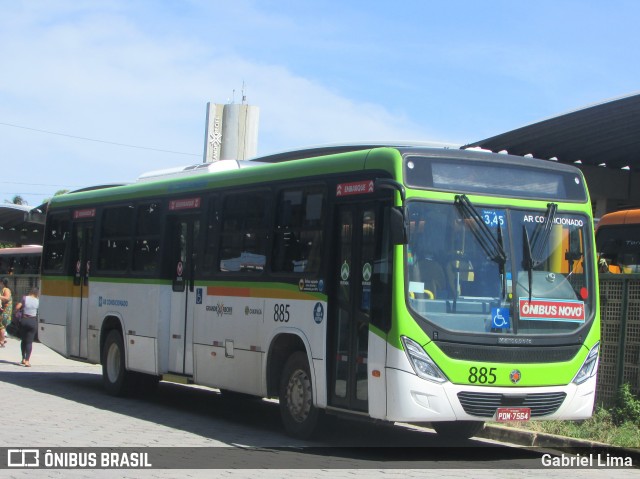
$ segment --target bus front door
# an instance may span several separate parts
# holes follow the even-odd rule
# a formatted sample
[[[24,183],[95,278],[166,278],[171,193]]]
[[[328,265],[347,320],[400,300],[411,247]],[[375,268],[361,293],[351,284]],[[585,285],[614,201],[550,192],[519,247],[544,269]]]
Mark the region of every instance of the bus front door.
[[[172,273],[172,294],[169,339],[169,372],[188,375],[193,374],[193,321],[196,298],[194,290],[194,279],[196,264],[196,248],[197,240],[200,230],[200,221],[196,215],[185,214],[181,215],[170,216],[170,266]]]
[[[375,263],[377,228],[377,208],[374,202],[350,202],[343,204],[339,204],[336,209],[336,251],[332,273],[331,320],[328,333],[330,338],[328,350],[329,366],[329,401],[331,406],[363,412],[368,412],[368,336],[372,310],[372,279]]]
[[[73,258],[74,278],[72,292],[72,298],[73,306],[68,319],[69,323],[67,328],[69,351],[70,356],[87,359],[89,286],[90,268],[90,260],[93,242],[94,223],[79,222],[74,225],[73,232]]]

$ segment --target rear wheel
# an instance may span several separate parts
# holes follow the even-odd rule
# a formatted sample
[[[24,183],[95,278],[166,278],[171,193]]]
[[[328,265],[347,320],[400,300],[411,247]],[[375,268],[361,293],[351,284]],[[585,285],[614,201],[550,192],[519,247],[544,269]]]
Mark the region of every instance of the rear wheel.
[[[452,440],[457,440],[468,439],[474,436],[482,430],[484,426],[484,422],[480,421],[452,421],[450,422],[435,422],[431,424],[438,434],[444,438]]]
[[[125,368],[125,352],[123,339],[121,333],[117,330],[111,330],[108,334],[102,352],[102,367],[103,383],[106,390],[109,394],[116,396],[124,396],[128,394],[131,388],[132,376]]]
[[[307,355],[303,352],[295,352],[286,361],[281,379],[279,400],[281,416],[286,432],[294,437],[305,438],[312,436],[316,429],[318,421],[319,411],[313,404],[313,389]]]

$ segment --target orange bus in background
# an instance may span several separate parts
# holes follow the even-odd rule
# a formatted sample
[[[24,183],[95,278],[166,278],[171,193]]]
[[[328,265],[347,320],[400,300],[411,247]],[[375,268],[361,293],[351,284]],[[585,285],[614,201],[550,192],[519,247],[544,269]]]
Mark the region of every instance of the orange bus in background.
[[[596,227],[596,246],[599,257],[600,272],[619,273],[640,273],[640,208],[609,213],[602,216]]]

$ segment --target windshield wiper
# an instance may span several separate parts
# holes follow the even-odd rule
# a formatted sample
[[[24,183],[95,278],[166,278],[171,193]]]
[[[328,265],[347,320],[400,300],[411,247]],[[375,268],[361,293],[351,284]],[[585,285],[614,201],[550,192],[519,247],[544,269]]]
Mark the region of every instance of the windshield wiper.
[[[504,265],[506,261],[506,254],[503,247],[501,229],[498,228],[499,239],[495,238],[491,230],[471,203],[465,194],[455,196],[454,204],[459,211],[463,219],[468,219],[472,221],[468,226],[482,248],[488,258],[500,265]]]
[[[501,277],[501,287],[502,293],[501,298],[505,298],[506,296],[507,283],[505,271],[506,255],[505,256],[505,261],[499,263],[499,273]],[[504,242],[502,230],[502,227],[498,221],[498,230],[497,239],[498,243],[504,253]]]
[[[529,238],[528,232],[525,225],[523,225],[523,261],[522,263],[523,269],[527,271],[528,277],[529,303],[532,297],[532,270],[544,261],[545,257],[545,251],[554,222],[557,209],[557,204],[553,203],[548,203],[543,222],[536,225],[531,240]]]
[[[529,302],[530,304],[532,297],[532,272],[533,268],[537,265],[533,258],[532,253],[531,242],[530,244],[528,233],[525,225],[523,225],[523,261],[522,263],[523,269],[527,271],[528,275],[528,280]]]
[[[498,264],[501,281],[501,287],[502,293],[501,298],[505,298],[507,285],[505,270],[505,265],[507,257],[504,248],[504,244],[502,228],[498,221],[497,240],[493,235],[491,230],[471,203],[469,199],[464,195],[456,195],[454,203],[463,218],[472,220],[468,226],[476,239],[489,259]]]
[[[554,222],[557,209],[557,204],[553,203],[548,203],[543,222],[537,224],[535,229],[531,238],[531,247],[532,257],[537,264],[540,264],[544,258],[544,254]]]

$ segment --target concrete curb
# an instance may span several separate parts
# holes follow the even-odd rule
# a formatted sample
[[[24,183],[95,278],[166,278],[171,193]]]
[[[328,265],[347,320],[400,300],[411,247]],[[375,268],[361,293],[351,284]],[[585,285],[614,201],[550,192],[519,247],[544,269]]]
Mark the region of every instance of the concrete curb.
[[[637,464],[640,460],[640,448],[621,448],[598,442],[561,436],[547,433],[532,431],[513,427],[490,424],[486,424],[484,429],[475,436],[479,437],[529,447],[559,448],[566,452],[577,451],[582,452],[586,449],[614,450],[624,456],[631,457]]]

